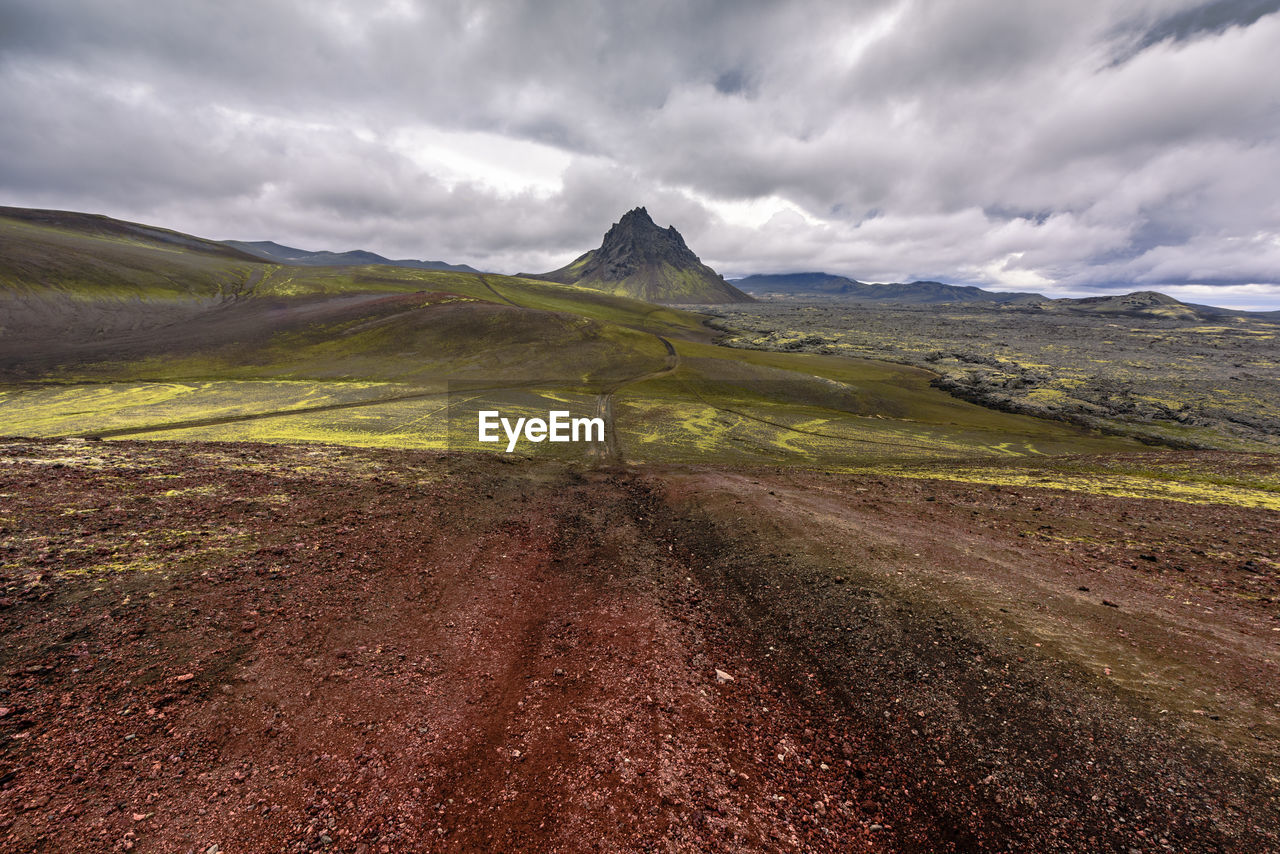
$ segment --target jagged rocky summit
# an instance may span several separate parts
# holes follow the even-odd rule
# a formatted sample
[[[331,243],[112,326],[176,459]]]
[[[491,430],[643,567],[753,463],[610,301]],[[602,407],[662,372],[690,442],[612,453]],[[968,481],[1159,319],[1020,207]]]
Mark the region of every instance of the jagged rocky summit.
[[[663,229],[655,224],[644,207],[637,207],[627,213],[608,230],[600,247],[584,254],[565,267],[536,277],[554,282],[577,285],[657,303],[692,304],[751,302],[752,298],[729,283],[694,254],[674,226]]]

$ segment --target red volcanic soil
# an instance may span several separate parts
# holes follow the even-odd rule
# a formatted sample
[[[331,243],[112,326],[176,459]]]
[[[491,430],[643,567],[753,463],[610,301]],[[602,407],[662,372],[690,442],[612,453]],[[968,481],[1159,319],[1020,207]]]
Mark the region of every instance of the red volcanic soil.
[[[574,470],[563,466],[480,457],[284,446],[9,442],[0,446],[0,845],[11,852],[794,851],[1268,851],[1280,846],[1277,795],[1277,515],[1264,511],[862,476],[699,469]]]

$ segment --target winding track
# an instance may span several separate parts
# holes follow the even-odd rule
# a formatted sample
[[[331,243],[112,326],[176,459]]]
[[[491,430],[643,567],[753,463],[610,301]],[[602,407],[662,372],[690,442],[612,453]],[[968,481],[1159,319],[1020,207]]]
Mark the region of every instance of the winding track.
[[[681,358],[671,341],[660,335],[639,327],[627,326],[628,328],[651,335],[661,342],[666,352],[666,363],[663,368],[620,381],[597,394],[594,412],[594,416],[602,419],[605,425],[605,441],[603,449],[597,449],[593,455],[606,464],[619,465],[625,462],[613,418],[613,397],[616,392],[628,386],[645,381],[666,376],[677,370],[681,363]],[[496,289],[486,276],[479,277],[490,292],[506,303],[519,308],[523,307]]]
[[[604,419],[606,444],[601,457],[610,464],[621,465],[624,461],[613,417],[613,398],[615,393],[621,389],[637,383],[666,376],[677,370],[681,363],[681,358],[672,343],[666,338],[655,333],[648,333],[658,339],[666,348],[666,364],[664,368],[637,376],[620,382],[596,396],[595,416]]]

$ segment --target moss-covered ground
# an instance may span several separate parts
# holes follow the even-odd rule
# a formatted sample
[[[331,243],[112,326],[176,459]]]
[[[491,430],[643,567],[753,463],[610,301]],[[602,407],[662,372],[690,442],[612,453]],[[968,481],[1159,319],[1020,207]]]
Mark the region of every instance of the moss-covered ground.
[[[1049,483],[1073,489],[1273,507],[1274,483],[1228,482],[1198,473],[1132,465],[1122,471],[1103,468],[1096,455],[1139,451],[1138,443],[1075,425],[976,405],[937,389],[932,370],[858,357],[876,348],[777,344],[783,352],[715,346],[704,316],[582,288],[517,277],[383,267],[297,268],[254,262],[213,244],[188,247],[181,236],[0,219],[0,281],[5,299],[48,309],[27,327],[0,335],[0,435],[321,443],[366,447],[485,450],[473,436],[475,411],[492,407],[518,417],[563,407],[578,416],[605,416],[612,426],[607,447],[520,444],[518,453],[619,462],[783,465],[838,471],[873,471],[988,483]],[[1050,372],[1055,380],[1028,390],[1028,399],[1052,408],[1089,382],[1073,361],[1064,369],[1050,340],[1032,354],[1010,349],[981,363],[994,370],[1007,363],[1019,373]],[[1163,391],[1134,387],[1128,397],[1157,403]],[[178,319],[154,309],[185,301],[191,311]],[[1045,459],[1065,456],[1078,462],[1047,470]],[[1166,430],[1196,431],[1196,425],[1167,424]],[[797,351],[834,348],[840,356]]]

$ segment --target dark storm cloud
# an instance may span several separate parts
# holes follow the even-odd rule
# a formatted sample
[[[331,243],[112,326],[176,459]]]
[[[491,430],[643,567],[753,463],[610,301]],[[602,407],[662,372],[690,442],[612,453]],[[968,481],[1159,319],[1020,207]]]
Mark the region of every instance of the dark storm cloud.
[[[1161,0],[1028,3],[1017,0],[884,0],[858,3],[312,2],[0,2],[0,202],[95,210],[223,237],[268,238],[315,248],[370,248],[390,255],[439,257],[508,271],[550,269],[590,246],[625,209],[644,203],[662,224],[675,223],[704,258],[727,273],[823,268],[868,279],[931,277],[1046,290],[1280,282],[1280,85],[1269,71],[1280,44],[1278,3]]]
[[[1218,0],[1186,8],[1159,20],[1142,34],[1141,38],[1130,52],[1130,56],[1166,40],[1183,41],[1206,34],[1218,34],[1234,26],[1247,27],[1266,15],[1280,11],[1280,0]]]

